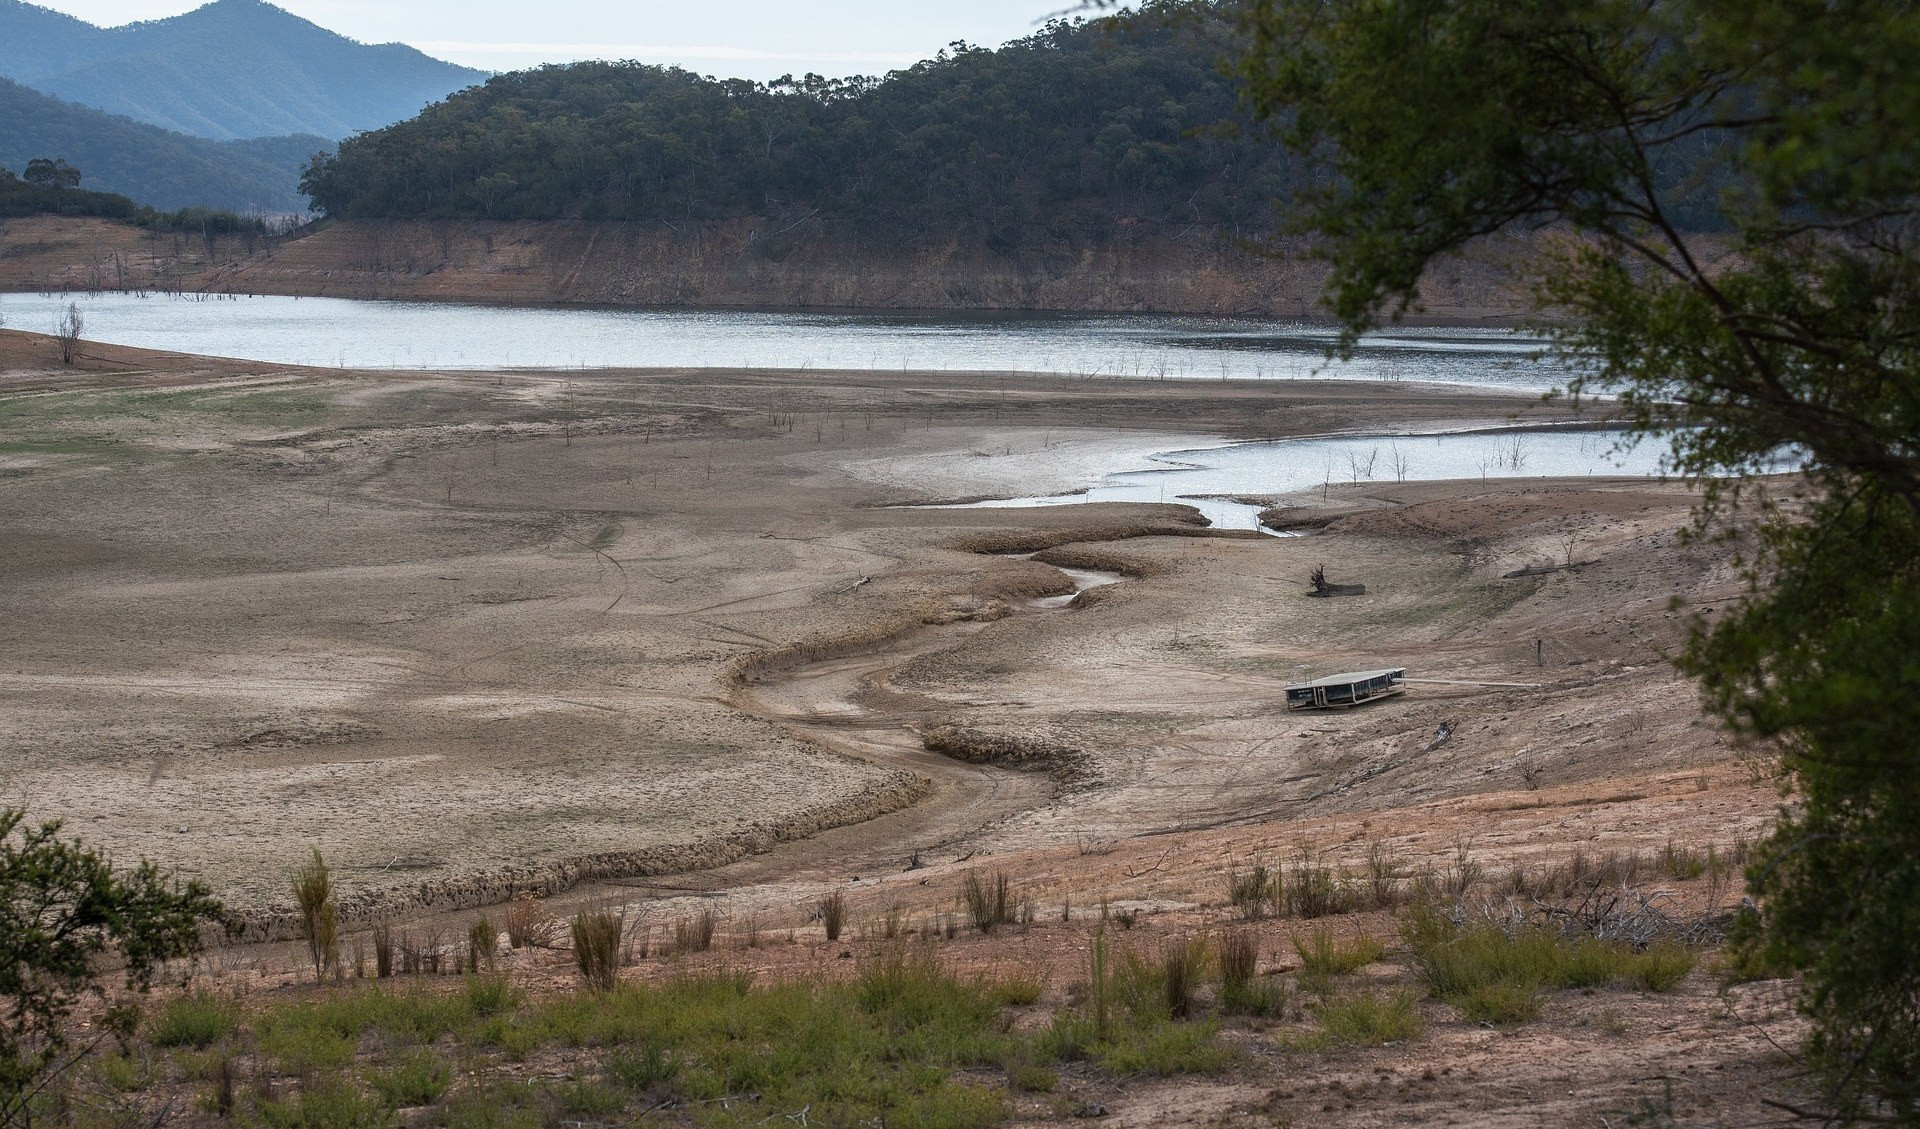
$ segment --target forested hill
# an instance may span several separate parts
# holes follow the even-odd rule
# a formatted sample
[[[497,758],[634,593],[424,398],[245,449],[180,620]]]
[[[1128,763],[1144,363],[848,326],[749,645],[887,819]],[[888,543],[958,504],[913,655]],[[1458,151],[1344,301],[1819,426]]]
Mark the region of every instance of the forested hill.
[[[1219,69],[1228,29],[1202,5],[1175,23],[1060,22],[995,51],[961,47],[881,80],[757,83],[705,79],[684,71],[637,64],[586,63],[507,74],[450,98],[409,122],[349,139],[304,181],[317,208],[335,217],[655,220],[675,223],[762,215],[772,238],[788,225],[821,224],[845,236],[900,244],[969,228],[990,246],[1031,242],[1039,229],[1060,233],[1138,223],[1211,225],[1248,235],[1267,227],[1291,176],[1285,155],[1256,129],[1222,129],[1238,119],[1235,88]]]
[[[18,173],[34,158],[61,159],[82,170],[84,187],[127,196],[140,203],[167,210],[191,207],[209,207],[245,212],[305,212],[307,203],[297,190],[298,168],[332,143],[318,136],[293,136],[222,142],[190,137],[82,106],[73,105],[0,78],[0,166]]]
[[[437,60],[402,44],[368,45],[340,36],[261,0],[220,0],[171,18],[105,29],[21,0],[0,0],[0,74],[46,93],[182,133],[219,140],[307,133],[335,139],[412,117],[427,104],[486,78],[484,73]]]

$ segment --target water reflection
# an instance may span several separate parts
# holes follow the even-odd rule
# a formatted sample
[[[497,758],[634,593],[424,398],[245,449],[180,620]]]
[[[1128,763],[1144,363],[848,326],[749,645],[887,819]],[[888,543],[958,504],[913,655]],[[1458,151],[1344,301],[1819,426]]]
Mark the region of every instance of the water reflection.
[[[49,333],[70,300],[81,305],[89,339],[113,344],[285,364],[363,368],[442,369],[665,367],[1031,372],[1139,379],[1351,379],[1424,381],[1539,391],[1563,382],[1563,371],[1533,356],[1543,343],[1491,328],[1387,330],[1368,339],[1349,363],[1327,360],[1334,332],[1322,323],[1197,318],[1020,314],[912,314],[518,308],[315,298],[9,294],[0,298],[0,313],[11,327]]]

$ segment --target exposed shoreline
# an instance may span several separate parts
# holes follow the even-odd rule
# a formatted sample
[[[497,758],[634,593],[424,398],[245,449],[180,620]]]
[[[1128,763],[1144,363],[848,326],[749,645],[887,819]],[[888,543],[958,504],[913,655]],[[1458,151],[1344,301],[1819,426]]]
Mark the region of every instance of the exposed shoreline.
[[[559,221],[326,221],[285,242],[161,235],[98,220],[28,217],[0,222],[0,290],[82,292],[98,290],[313,296],[573,307],[900,312],[920,311],[1126,313],[1293,319],[1316,318],[1325,268],[1300,249],[1275,258],[1254,254],[1227,233],[1200,230],[1180,239],[1152,231],[1120,230],[1107,242],[1002,255],[962,243],[911,249],[868,249],[810,239],[771,257],[752,220],[727,221],[678,230],[661,225]],[[1438,269],[1424,290],[1419,325],[1509,325],[1523,317],[1529,303],[1497,250]]]

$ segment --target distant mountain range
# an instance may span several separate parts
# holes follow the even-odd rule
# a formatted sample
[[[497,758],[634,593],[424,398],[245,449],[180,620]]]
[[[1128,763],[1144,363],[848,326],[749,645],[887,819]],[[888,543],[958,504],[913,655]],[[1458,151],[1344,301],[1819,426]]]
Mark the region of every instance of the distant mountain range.
[[[126,195],[141,203],[167,210],[196,206],[264,213],[305,212],[307,200],[298,192],[299,168],[317,152],[331,150],[334,144],[322,136],[298,135],[223,142],[185,135],[54,98],[0,78],[0,164],[18,174],[33,157],[62,158],[82,170],[84,188]]]
[[[61,98],[185,134],[221,141],[301,134],[337,139],[411,118],[428,104],[487,78],[483,72],[440,61],[402,44],[366,45],[339,35],[260,0],[219,0],[175,17],[106,29],[21,0],[0,0],[0,75]]]

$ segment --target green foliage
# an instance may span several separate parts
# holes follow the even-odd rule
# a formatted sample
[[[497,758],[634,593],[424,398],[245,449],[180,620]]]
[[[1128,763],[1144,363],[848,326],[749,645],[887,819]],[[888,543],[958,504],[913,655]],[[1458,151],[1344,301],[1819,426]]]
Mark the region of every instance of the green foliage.
[[[1229,44],[1229,27],[1210,5],[1149,5],[1168,19],[1052,23],[1033,35],[993,51],[961,45],[883,79],[789,79],[769,84],[706,79],[684,71],[632,63],[578,63],[504,75],[441,102],[410,122],[345,140],[337,156],[315,160],[303,184],[320,210],[339,217],[589,218],[684,222],[747,216],[773,217],[760,245],[775,259],[820,225],[867,240],[941,240],[965,230],[996,254],[1092,226],[1112,237],[1117,221],[1218,224],[1237,232],[1269,228],[1269,200],[1287,186],[1286,160],[1256,134],[1222,127],[1241,119],[1232,86],[1217,66]]]
[[[406,1108],[430,1105],[438,1101],[450,1087],[452,1074],[449,1066],[430,1050],[421,1049],[407,1053],[387,1067],[373,1071],[369,1077],[370,1084],[388,1108]]]
[[[719,973],[542,999],[481,987],[491,976],[424,984],[399,993],[373,983],[324,989],[245,1012],[221,1048],[192,1063],[136,1043],[130,1056],[96,1056],[94,1078],[107,1091],[137,1093],[167,1079],[153,1064],[181,1063],[187,1077],[211,1084],[200,1102],[221,1117],[267,1129],[392,1129],[395,1109],[431,1107],[418,1121],[454,1129],[532,1129],[571,1122],[622,1124],[670,1102],[683,1122],[706,1126],[755,1125],[805,1108],[811,1124],[983,1127],[1007,1120],[1009,1092],[1045,1093],[1058,1088],[1060,1060],[1084,1061],[1106,1074],[1159,1076],[1221,1070],[1232,1061],[1213,1024],[1168,1020],[1165,1002],[1104,1034],[1080,1011],[1065,1011],[1046,1032],[1020,1032],[1006,1011],[1008,999],[1034,997],[1030,978],[1007,981],[956,976],[943,968],[929,946],[905,946],[865,965],[852,981],[789,982],[757,987],[746,974]],[[511,1063],[534,1054],[573,1065],[569,1081],[515,1080]],[[291,1075],[293,1082],[235,1088],[234,1056],[255,1056],[257,1078]]]
[[[1540,991],[1549,988],[1637,987],[1652,991],[1669,991],[1694,968],[1695,954],[1681,946],[1661,941],[1638,951],[1629,943],[1603,941],[1581,936],[1568,937],[1537,926],[1458,923],[1433,905],[1417,905],[1402,915],[1402,929],[1412,954],[1414,967],[1433,995],[1458,1007],[1474,1022],[1509,1024],[1531,1020],[1538,1012]]]
[[[1699,479],[1765,469],[1783,447],[1800,453],[1811,490],[1790,509],[1749,481],[1708,485],[1706,522],[1740,502],[1759,524],[1740,546],[1751,583],[1744,600],[1695,626],[1682,666],[1700,677],[1708,706],[1742,735],[1777,745],[1797,796],[1747,875],[1763,910],[1744,919],[1737,940],[1752,966],[1800,969],[1812,1052],[1836,1114],[1920,1123],[1920,899],[1920,695],[1920,366],[1912,328],[1920,319],[1920,79],[1908,63],[1920,49],[1920,13],[1904,5],[1607,0],[1250,0],[1240,15],[1249,43],[1237,67],[1251,106],[1326,167],[1296,214],[1331,259],[1327,299],[1349,338],[1415,305],[1419,280],[1434,261],[1492,234],[1550,227],[1566,237],[1533,239],[1527,269],[1558,349],[1579,374],[1569,391],[1614,393],[1643,433],[1670,443],[1673,469]]]
[[[1329,998],[1314,1005],[1313,1013],[1319,1024],[1321,1037],[1329,1043],[1344,1046],[1373,1046],[1415,1038],[1424,1030],[1415,993],[1403,991],[1380,993],[1368,991]]]
[[[606,1066],[608,1077],[617,1084],[639,1093],[648,1093],[672,1081],[678,1073],[678,1062],[659,1046],[648,1044],[632,1050],[619,1052],[609,1057]]]
[[[235,1029],[238,1011],[233,1001],[203,989],[168,1000],[153,1022],[150,1037],[155,1046],[207,1048],[229,1037]]]
[[[350,1082],[336,1079],[303,1087],[295,1098],[262,1102],[259,1108],[261,1119],[269,1129],[390,1129],[395,1124],[391,1114],[374,1101],[361,1095]]]
[[[329,871],[320,851],[314,848],[310,861],[293,874],[291,886],[316,976],[339,966],[337,908],[334,900]]]
[[[596,991],[611,991],[618,981],[619,949],[624,929],[622,916],[611,908],[593,907],[580,912],[571,922],[570,933],[577,970],[589,988]]]
[[[1217,1041],[1218,1025],[1210,1022],[1183,1023],[1152,1021],[1130,1026],[1120,1030],[1115,1037],[1093,1047],[1093,1060],[1102,1068],[1122,1076],[1142,1075],[1164,1077],[1182,1074],[1214,1073],[1224,1069],[1231,1062],[1231,1053]]]
[[[198,953],[203,923],[225,922],[225,911],[202,884],[172,882],[152,863],[143,861],[133,869],[116,869],[106,856],[75,841],[61,841],[58,822],[28,827],[23,812],[0,808],[0,1008],[7,1020],[0,1028],[0,1125],[22,1118],[37,1083],[69,1061],[67,1019],[81,997],[102,992],[101,962],[118,955],[127,988],[144,994],[165,961]],[[109,1028],[130,1028],[109,1012]]]
[[[1384,944],[1371,936],[1356,936],[1343,943],[1334,938],[1330,930],[1323,927],[1312,930],[1304,941],[1298,934],[1293,937],[1293,944],[1306,972],[1323,975],[1347,975],[1379,960],[1386,950]]]
[[[522,994],[504,975],[474,976],[464,986],[466,1001],[474,1015],[484,1017],[501,1014],[512,1010],[519,1002]]]

